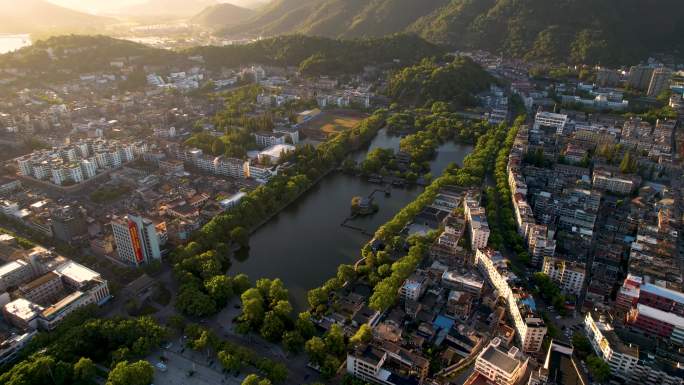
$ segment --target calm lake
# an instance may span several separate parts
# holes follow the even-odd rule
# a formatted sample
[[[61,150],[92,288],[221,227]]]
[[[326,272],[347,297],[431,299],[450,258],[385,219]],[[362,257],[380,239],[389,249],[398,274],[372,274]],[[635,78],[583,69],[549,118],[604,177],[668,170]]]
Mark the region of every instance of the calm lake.
[[[264,277],[271,278],[281,278],[290,290],[295,310],[303,310],[306,306],[306,291],[319,285],[336,274],[337,266],[342,263],[354,263],[358,258],[360,249],[370,238],[359,232],[339,225],[349,215],[351,198],[356,195],[366,196],[380,186],[368,182],[364,179],[339,173],[334,173],[325,178],[298,200],[261,228],[251,238],[249,256],[244,262],[234,262],[231,273],[246,273],[253,280]],[[412,201],[422,191],[421,187],[393,188],[389,198],[382,193],[375,194],[375,201],[379,206],[379,212],[371,216],[355,220],[349,224],[366,229],[371,233],[394,216],[399,210]],[[472,151],[472,146],[449,143],[440,147],[437,156],[431,163],[432,174],[436,176],[440,175],[449,163],[454,162],[460,165],[464,157]],[[358,160],[364,159],[367,151],[377,147],[398,149],[400,137],[392,136],[381,130],[368,149],[354,156]]]

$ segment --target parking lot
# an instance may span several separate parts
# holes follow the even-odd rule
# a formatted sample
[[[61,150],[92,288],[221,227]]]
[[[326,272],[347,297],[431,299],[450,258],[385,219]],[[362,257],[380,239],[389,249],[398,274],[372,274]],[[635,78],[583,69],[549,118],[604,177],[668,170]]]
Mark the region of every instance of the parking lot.
[[[242,374],[235,378],[232,374],[223,374],[220,364],[216,362],[210,367],[205,355],[186,349],[181,354],[176,347],[166,350],[164,349],[156,351],[146,358],[155,368],[154,384],[161,385],[216,385],[220,384],[233,385],[240,385],[246,374]],[[162,355],[165,359],[166,370],[161,369],[156,365],[162,361]]]

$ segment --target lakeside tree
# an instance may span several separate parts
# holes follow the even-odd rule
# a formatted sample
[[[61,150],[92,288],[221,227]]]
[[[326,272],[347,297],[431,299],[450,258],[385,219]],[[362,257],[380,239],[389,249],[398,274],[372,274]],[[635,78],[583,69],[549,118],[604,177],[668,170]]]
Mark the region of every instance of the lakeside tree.
[[[283,334],[282,338],[283,346],[288,352],[295,353],[299,353],[302,349],[305,342],[304,338],[299,331],[295,330],[290,330],[292,331],[287,331]]]
[[[230,371],[239,371],[242,367],[242,362],[239,357],[235,355],[225,351],[220,351],[217,356],[219,361],[224,368]]]
[[[91,384],[95,378],[97,374],[97,370],[93,361],[89,358],[85,357],[81,357],[73,366],[74,379],[77,384]]]
[[[154,372],[152,365],[149,362],[142,360],[133,363],[129,363],[126,361],[119,362],[109,373],[107,380],[106,385],[148,385],[152,383]]]
[[[317,365],[321,365],[326,357],[327,352],[326,343],[320,337],[314,336],[306,342],[305,346],[305,350],[308,356],[309,360],[313,363]]]
[[[285,330],[285,325],[282,319],[282,317],[273,311],[268,311],[265,315],[263,323],[260,330],[260,334],[267,340],[271,342],[278,342],[282,337]]]
[[[242,306],[243,310],[241,317],[241,321],[246,322],[252,329],[256,329],[262,324],[265,313],[264,306],[264,300],[262,295],[257,288],[250,288],[241,295]]]
[[[299,313],[297,320],[295,322],[295,330],[299,332],[304,339],[309,339],[315,335],[315,326],[311,318],[311,314],[308,312]]]
[[[241,384],[242,385],[270,385],[272,384],[270,380],[262,378],[257,375],[253,374],[250,374],[245,378]]]
[[[230,235],[231,240],[242,247],[246,247],[249,246],[249,234],[247,230],[242,226],[238,226],[231,230]]]
[[[211,278],[205,282],[205,288],[209,295],[219,307],[223,307],[227,302],[233,295],[233,282],[231,278],[225,275],[218,275]]]
[[[243,293],[251,287],[251,284],[247,275],[242,273],[237,275],[233,278],[233,289],[234,293],[241,295]]]

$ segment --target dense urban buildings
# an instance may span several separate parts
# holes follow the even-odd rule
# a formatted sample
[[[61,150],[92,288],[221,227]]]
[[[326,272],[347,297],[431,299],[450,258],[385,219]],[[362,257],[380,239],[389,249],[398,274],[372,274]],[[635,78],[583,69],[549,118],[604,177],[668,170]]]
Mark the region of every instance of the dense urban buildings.
[[[384,385],[590,385],[684,385],[684,67],[675,50],[634,59],[646,53],[630,39],[629,62],[599,55],[615,52],[617,28],[558,29],[532,23],[524,34],[507,33],[505,55],[455,46],[451,53],[419,36],[443,36],[451,16],[414,35],[400,35],[378,39],[330,40],[299,35],[262,40],[276,24],[254,21],[263,28],[256,36],[234,38],[226,27],[207,30],[198,19],[148,26],[134,32],[153,45],[181,49],[166,51],[104,37],[57,37],[0,58],[0,223],[0,363],[11,375],[36,368],[46,384],[57,374],[76,380],[75,354],[61,356],[53,341],[73,334],[55,330],[67,317],[88,312],[79,335],[117,348],[98,353],[94,365],[115,369],[125,361],[148,360],[156,384],[184,378],[187,383],[243,381],[264,378],[259,384],[368,383]],[[133,334],[109,328],[109,321],[168,326],[162,340],[139,338],[130,346],[115,345]],[[333,227],[284,225],[276,234],[264,232],[304,212]],[[356,190],[343,200],[321,193],[330,179]],[[358,36],[366,14],[389,20],[372,1],[345,36]],[[515,11],[498,1],[501,11],[479,16],[472,25],[496,26],[495,20]],[[560,63],[543,56],[556,49],[559,30],[571,52]],[[300,259],[292,245],[313,249],[312,260]],[[91,331],[100,316],[108,319],[102,336]],[[337,29],[326,17],[314,30]],[[317,210],[301,210],[313,198],[319,199]],[[111,383],[97,370],[92,382]],[[572,3],[557,5],[562,19]],[[603,20],[599,9],[582,10]],[[253,258],[265,245],[267,258]],[[444,7],[463,17],[460,7]],[[299,11],[288,15],[329,14]],[[192,47],[201,41],[213,47]]]

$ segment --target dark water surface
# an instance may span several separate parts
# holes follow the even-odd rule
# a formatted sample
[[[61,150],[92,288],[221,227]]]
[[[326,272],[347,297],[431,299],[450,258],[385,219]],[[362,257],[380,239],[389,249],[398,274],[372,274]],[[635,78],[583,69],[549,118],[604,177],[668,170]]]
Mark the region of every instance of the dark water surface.
[[[251,237],[249,255],[244,262],[235,262],[231,270],[232,274],[245,273],[253,280],[264,277],[271,278],[281,278],[290,291],[295,309],[300,310],[306,307],[306,291],[319,285],[336,274],[337,266],[342,263],[352,263],[358,259],[360,249],[370,238],[360,232],[339,226],[349,214],[352,196],[366,196],[380,186],[368,182],[362,178],[333,172],[298,200],[261,228]],[[399,210],[412,201],[422,191],[421,187],[393,188],[389,197],[382,193],[375,194],[375,200],[380,210],[372,216],[357,219],[350,223],[371,233],[394,216]],[[436,176],[440,175],[449,163],[454,162],[460,165],[464,157],[472,151],[472,146],[448,143],[440,147],[438,154],[431,164],[432,173]],[[390,136],[382,129],[368,149],[353,156],[357,160],[363,160],[367,151],[378,147],[398,149],[399,137]]]

